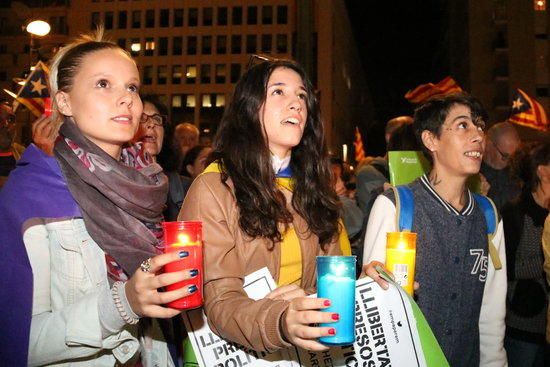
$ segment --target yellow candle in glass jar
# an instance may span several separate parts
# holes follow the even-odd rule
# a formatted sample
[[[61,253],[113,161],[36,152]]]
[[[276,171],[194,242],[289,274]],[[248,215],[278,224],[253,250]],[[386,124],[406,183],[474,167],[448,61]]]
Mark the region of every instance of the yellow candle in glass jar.
[[[387,232],[386,259],[386,268],[393,273],[395,280],[409,295],[413,295],[413,290],[415,269],[416,247],[416,233],[410,232]]]

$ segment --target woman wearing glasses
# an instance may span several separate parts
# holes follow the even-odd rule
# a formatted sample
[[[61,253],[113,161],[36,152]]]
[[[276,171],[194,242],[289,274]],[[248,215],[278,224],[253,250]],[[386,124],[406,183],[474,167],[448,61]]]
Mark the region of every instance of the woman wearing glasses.
[[[164,216],[166,221],[174,221],[177,217],[187,190],[193,181],[178,174],[179,151],[175,150],[170,142],[172,141],[174,130],[167,117],[167,108],[155,95],[147,95],[142,96],[143,108],[139,129],[133,140],[135,142],[141,142],[145,151],[150,155],[151,159],[162,167],[169,180],[169,189]]]
[[[163,148],[163,144],[167,122],[166,108],[155,96],[142,96],[143,108],[143,112],[141,116],[139,130],[134,138],[134,142],[141,142],[145,151],[148,153],[153,161],[157,163],[157,157]]]

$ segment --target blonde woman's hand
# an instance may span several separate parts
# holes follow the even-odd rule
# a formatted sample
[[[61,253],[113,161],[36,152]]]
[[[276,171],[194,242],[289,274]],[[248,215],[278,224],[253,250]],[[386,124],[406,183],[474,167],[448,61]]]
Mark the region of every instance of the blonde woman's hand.
[[[330,348],[320,343],[317,339],[321,337],[335,335],[335,328],[327,327],[317,327],[311,325],[322,323],[332,323],[338,321],[340,315],[333,313],[319,311],[330,306],[330,300],[321,298],[298,297],[291,300],[289,307],[283,315],[282,323],[283,333],[287,340],[294,345],[307,350],[316,351],[324,351]]]
[[[183,250],[178,252],[172,252],[155,256],[150,259],[150,269],[146,272],[139,267],[132,277],[125,283],[125,291],[127,299],[134,313],[141,317],[170,318],[180,313],[180,310],[164,307],[163,305],[191,294],[197,291],[196,286],[190,285],[177,290],[162,292],[158,292],[160,288],[185,280],[190,279],[198,275],[195,269],[188,269],[176,272],[164,273],[160,273],[164,265],[174,261],[180,260],[188,255],[187,251]]]

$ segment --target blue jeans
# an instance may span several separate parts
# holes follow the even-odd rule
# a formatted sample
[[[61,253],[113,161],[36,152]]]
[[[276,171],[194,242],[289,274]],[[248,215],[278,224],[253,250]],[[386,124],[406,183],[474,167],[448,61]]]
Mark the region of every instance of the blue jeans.
[[[508,367],[544,367],[544,345],[535,343],[527,342],[506,336],[504,342],[504,346],[506,350],[508,361]]]

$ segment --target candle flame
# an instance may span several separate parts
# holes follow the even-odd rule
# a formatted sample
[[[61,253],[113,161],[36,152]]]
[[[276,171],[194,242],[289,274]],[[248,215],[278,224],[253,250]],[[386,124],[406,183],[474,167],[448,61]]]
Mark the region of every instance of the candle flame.
[[[397,249],[404,250],[405,250],[409,248],[409,245],[407,241],[399,241],[397,245]]]
[[[179,234],[178,236],[178,240],[180,244],[185,245],[189,243],[190,241],[190,239],[188,235],[184,234]]]

